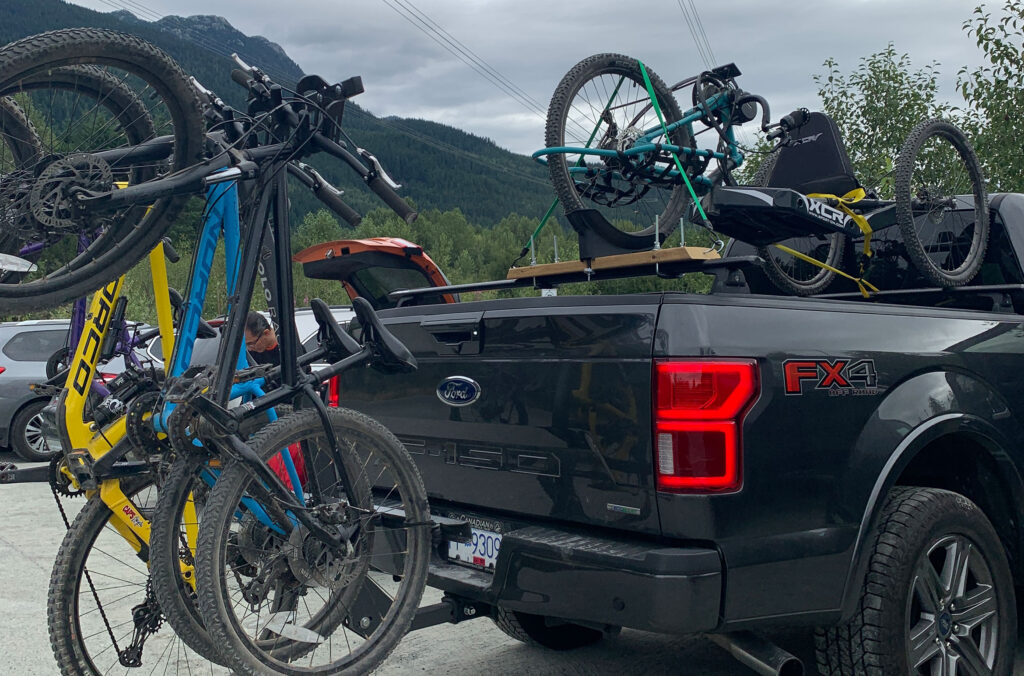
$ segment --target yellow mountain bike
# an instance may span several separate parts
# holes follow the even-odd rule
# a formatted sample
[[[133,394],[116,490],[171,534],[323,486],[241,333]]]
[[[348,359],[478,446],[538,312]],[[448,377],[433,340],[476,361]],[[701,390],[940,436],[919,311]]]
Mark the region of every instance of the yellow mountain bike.
[[[111,340],[122,334],[124,300],[122,276],[93,295],[83,332],[57,401],[57,418],[64,454],[51,465],[50,479],[55,495],[86,496],[86,505],[70,524],[61,507],[68,529],[55,561],[49,589],[48,617],[51,643],[62,674],[101,674],[112,668],[144,666],[148,669],[192,670],[215,658],[216,650],[205,634],[193,632],[185,641],[164,625],[164,617],[154,596],[149,571],[150,520],[156,501],[162,442],[145,424],[159,391],[164,368],[145,368],[132,364],[108,386],[110,394],[94,406],[90,400],[97,367],[110,351]],[[148,332],[150,337],[160,335],[164,355],[171,351],[174,339],[171,306],[163,245],[155,248],[149,257],[159,328]],[[186,505],[187,538],[194,549],[197,532],[194,503]],[[191,567],[182,563],[182,575],[190,584],[194,578]]]

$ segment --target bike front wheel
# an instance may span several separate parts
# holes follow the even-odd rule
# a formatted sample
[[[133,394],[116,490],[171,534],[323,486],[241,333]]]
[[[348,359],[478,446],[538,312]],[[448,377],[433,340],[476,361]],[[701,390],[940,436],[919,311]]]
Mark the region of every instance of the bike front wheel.
[[[60,672],[65,676],[95,676],[144,666],[148,673],[212,673],[206,659],[192,651],[164,623],[160,608],[152,592],[144,545],[132,546],[119,529],[126,530],[96,494],[88,501],[68,530],[59,550],[51,576],[47,616],[51,643]],[[151,517],[156,501],[156,491],[150,479],[121,484],[131,501],[124,510],[138,510],[138,516]]]
[[[941,119],[933,119],[920,124],[910,133],[901,150],[897,161],[894,182],[897,220],[908,256],[928,282],[943,287],[963,285],[973,279],[981,267],[987,247],[990,226],[987,195],[980,163],[964,133],[954,125]]]
[[[599,157],[579,152],[553,153],[546,157],[553,187],[566,213],[585,208],[596,208],[627,238],[636,238],[640,244],[649,244],[657,224],[662,239],[675,230],[689,203],[690,197],[669,154],[663,151],[653,151],[631,158],[631,164],[644,166],[638,172],[619,157]],[[651,102],[638,60],[618,54],[599,54],[582,60],[564,76],[552,96],[547,115],[545,141],[547,147],[589,148],[626,152],[643,141],[637,140],[644,134],[661,129],[661,123]],[[658,75],[646,68],[666,125],[679,120],[682,115],[674,95]],[[693,139],[689,127],[683,125],[670,132],[667,138],[660,132],[651,142],[688,147]],[[691,171],[687,154],[679,154],[685,170]]]
[[[345,409],[328,409],[327,418],[342,462],[338,462],[319,413],[309,408],[289,414],[261,429],[248,443],[265,461],[284,451],[302,450],[305,508],[316,524],[344,537],[344,546],[328,546],[293,518],[283,525],[269,518],[269,493],[248,467],[236,462],[224,469],[209,495],[200,528],[197,561],[199,604],[207,628],[233,669],[241,673],[324,674],[369,672],[385,659],[411,625],[425,585],[430,546],[430,523],[425,491],[416,466],[400,442],[380,424],[361,414]]]
[[[164,52],[133,36],[100,29],[67,29],[25,38],[0,49],[0,95],[16,102],[31,123],[40,143],[36,159],[0,176],[0,222],[6,254],[35,265],[20,264],[16,274],[6,267],[0,285],[0,311],[14,312],[46,308],[87,294],[126,271],[159,241],[183,204],[185,197],[166,197],[146,204],[129,203],[110,208],[83,207],[83,194],[111,192],[121,185],[137,185],[169,174],[200,160],[203,149],[203,121],[195,92],[181,69]]]
[[[823,292],[834,281],[836,273],[832,269],[838,269],[842,263],[846,239],[845,235],[837,232],[830,235],[793,237],[778,243],[788,249],[823,263],[829,267],[817,265],[772,244],[757,248],[758,255],[765,261],[764,271],[767,277],[779,289],[796,296],[807,296]],[[751,181],[753,186],[767,186],[779,155],[777,151],[766,156]]]

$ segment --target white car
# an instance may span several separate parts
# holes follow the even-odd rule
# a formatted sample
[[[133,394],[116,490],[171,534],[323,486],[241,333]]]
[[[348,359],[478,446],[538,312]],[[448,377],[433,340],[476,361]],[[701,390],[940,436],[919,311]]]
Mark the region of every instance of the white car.
[[[296,329],[301,343],[306,350],[314,348],[317,344],[316,339],[318,326],[310,308],[297,308],[295,314]],[[210,338],[197,338],[194,345],[190,365],[206,365],[215,363],[220,343],[220,336]],[[355,314],[350,306],[334,306],[330,308],[333,316],[344,330]],[[158,336],[150,344],[147,349],[147,354],[156,361],[163,364],[163,357],[161,341]],[[211,320],[211,325],[218,326],[218,320]],[[269,316],[264,312],[264,316]]]

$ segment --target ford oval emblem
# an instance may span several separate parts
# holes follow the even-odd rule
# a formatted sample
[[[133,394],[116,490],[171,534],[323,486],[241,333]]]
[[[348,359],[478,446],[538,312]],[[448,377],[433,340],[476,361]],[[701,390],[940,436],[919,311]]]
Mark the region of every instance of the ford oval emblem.
[[[481,396],[481,389],[479,384],[470,378],[463,376],[450,376],[442,381],[437,387],[436,392],[439,399],[446,404],[458,407],[467,406],[475,402]]]

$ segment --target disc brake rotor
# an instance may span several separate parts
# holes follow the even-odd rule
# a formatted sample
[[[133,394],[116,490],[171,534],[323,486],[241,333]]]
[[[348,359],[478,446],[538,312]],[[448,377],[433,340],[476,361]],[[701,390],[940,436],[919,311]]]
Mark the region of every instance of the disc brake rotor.
[[[81,221],[77,216],[75,199],[76,189],[95,191],[110,191],[113,187],[113,175],[110,167],[106,162],[92,154],[76,153],[53,161],[41,171],[30,191],[31,215],[48,230],[75,234],[81,230]]]

